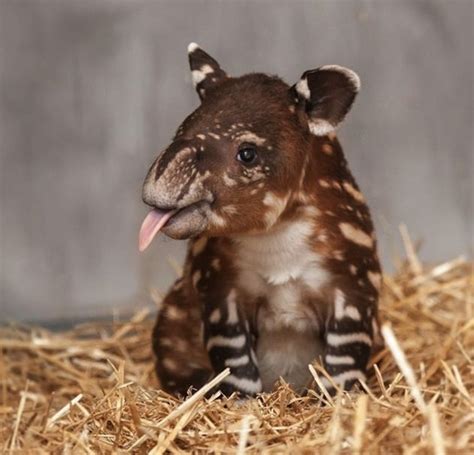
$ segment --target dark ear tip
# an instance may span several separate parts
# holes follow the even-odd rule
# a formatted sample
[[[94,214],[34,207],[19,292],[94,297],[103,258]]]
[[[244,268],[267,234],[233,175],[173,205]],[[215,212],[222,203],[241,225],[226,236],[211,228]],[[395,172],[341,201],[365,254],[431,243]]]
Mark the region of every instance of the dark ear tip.
[[[336,65],[324,65],[326,66],[319,67],[316,71],[334,71],[339,73],[343,75],[350,83],[353,87],[355,93],[359,92],[361,86],[361,82],[359,77],[357,73],[350,69],[342,66]]]
[[[197,43],[193,42],[191,42],[188,46],[187,48],[188,54],[192,54],[193,53],[197,50],[201,48],[200,47]]]

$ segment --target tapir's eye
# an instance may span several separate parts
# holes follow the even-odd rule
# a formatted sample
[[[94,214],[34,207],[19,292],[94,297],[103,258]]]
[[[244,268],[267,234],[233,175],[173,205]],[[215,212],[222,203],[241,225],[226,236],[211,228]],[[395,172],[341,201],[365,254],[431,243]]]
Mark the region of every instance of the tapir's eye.
[[[251,144],[242,144],[237,154],[237,160],[242,162],[246,164],[250,164],[254,162],[256,160],[257,154],[256,148],[255,145]]]

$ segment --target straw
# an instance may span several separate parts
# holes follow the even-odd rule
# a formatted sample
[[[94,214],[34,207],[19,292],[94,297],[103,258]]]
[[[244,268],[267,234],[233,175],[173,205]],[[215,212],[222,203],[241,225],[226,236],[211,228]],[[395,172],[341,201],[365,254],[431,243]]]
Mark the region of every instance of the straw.
[[[461,257],[432,266],[423,264],[406,229],[400,228],[408,258],[392,276],[384,276],[385,285],[380,304],[381,330],[386,346],[372,358],[367,381],[360,383],[359,392],[344,393],[336,387],[337,395],[332,397],[325,388],[327,373],[316,363],[308,368],[308,382],[313,379],[318,387],[301,397],[282,380],[273,392],[262,394],[257,399],[239,400],[236,396],[225,398],[218,394],[206,399],[208,394],[230,371],[224,371],[194,394],[179,399],[162,392],[155,376],[150,338],[155,316],[145,308],[125,321],[93,322],[60,332],[18,324],[0,327],[0,452],[5,453],[172,453],[235,453],[239,454],[280,453],[352,453],[359,454],[406,453],[463,454],[474,453],[474,281],[473,264]]]

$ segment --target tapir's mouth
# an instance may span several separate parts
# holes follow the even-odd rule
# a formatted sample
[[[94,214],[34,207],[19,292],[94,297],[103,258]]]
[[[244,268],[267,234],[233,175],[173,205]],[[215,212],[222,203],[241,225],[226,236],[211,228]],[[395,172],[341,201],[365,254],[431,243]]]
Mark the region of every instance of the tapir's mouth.
[[[204,222],[206,218],[205,213],[209,207],[209,203],[205,201],[200,201],[181,208],[168,209],[154,208],[147,214],[141,226],[139,234],[139,251],[142,252],[149,246],[157,234],[163,230],[168,235],[174,238],[188,238],[200,233],[205,226]]]

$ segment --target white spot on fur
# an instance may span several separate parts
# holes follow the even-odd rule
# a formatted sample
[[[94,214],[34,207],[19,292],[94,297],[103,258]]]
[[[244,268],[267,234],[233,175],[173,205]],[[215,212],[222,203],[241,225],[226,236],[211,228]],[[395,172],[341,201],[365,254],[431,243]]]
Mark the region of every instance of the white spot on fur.
[[[207,346],[208,351],[214,347],[226,347],[238,349],[242,348],[246,342],[246,338],[244,334],[233,337],[215,336],[208,339]]]
[[[315,206],[311,205],[312,206],[308,206],[302,207],[303,213],[304,211],[305,216],[307,216],[314,219],[320,213],[318,209]]]
[[[340,290],[336,288],[335,295],[335,317],[338,321],[346,317],[355,320],[360,321],[361,317],[360,313],[356,307],[351,305],[345,305],[345,297],[344,293]]]
[[[328,354],[325,356],[325,360],[327,364],[336,365],[351,365],[355,364],[355,359],[350,356],[346,356],[340,355],[342,356],[336,355],[332,355]]]
[[[220,259],[218,258],[214,258],[211,263],[211,266],[214,270],[219,271],[221,268]]]
[[[360,370],[349,370],[337,375],[332,376],[332,381],[344,388],[346,382],[358,379],[365,381],[366,377],[364,373]],[[325,378],[323,378],[323,384],[327,387],[331,388],[332,386],[330,382]]]
[[[322,242],[326,242],[328,239],[328,235],[326,231],[324,230],[323,230],[318,234],[317,239],[318,241]]]
[[[166,307],[166,317],[171,320],[179,320],[184,319],[187,315],[185,311],[181,309],[174,305],[170,305]]]
[[[333,131],[334,131],[335,127],[332,124],[325,120],[321,119],[315,119],[308,122],[308,125],[311,132],[313,134],[316,136],[324,136],[328,134]]]
[[[212,132],[209,132],[208,135],[213,138],[217,140],[221,139],[219,138],[221,137],[217,134]]]
[[[221,312],[219,308],[215,308],[211,313],[209,317],[209,321],[213,324],[220,322],[221,318]]]
[[[225,227],[227,224],[226,220],[221,216],[217,214],[213,211],[210,211],[208,217],[209,215],[209,220],[214,226],[219,227]]]
[[[223,175],[224,184],[229,187],[232,187],[236,185],[237,184],[236,180],[232,179],[227,173],[226,171]]]
[[[361,316],[359,311],[356,306],[351,305],[347,305],[344,311],[346,316],[351,319],[354,320],[359,321],[361,320]]]
[[[267,192],[264,197],[263,204],[269,207],[264,216],[267,227],[270,227],[275,224],[275,223],[286,207],[288,200],[288,194],[284,197],[279,197],[271,192]]]
[[[345,297],[344,293],[340,290],[336,288],[335,295],[335,299],[334,303],[335,307],[335,318],[339,320],[343,318],[344,316],[344,309]]]
[[[369,280],[372,284],[376,290],[380,290],[382,282],[382,278],[380,273],[379,273],[368,271],[367,274]]]
[[[232,205],[228,205],[221,208],[222,212],[229,215],[233,215],[237,214],[238,210],[237,210],[236,206]]]
[[[372,345],[372,341],[370,337],[367,333],[362,332],[356,333],[344,334],[328,333],[326,339],[327,343],[332,346],[336,347],[348,344],[357,343],[362,343],[366,344],[370,346]]]
[[[201,134],[197,134],[196,136],[198,139],[205,140],[206,138],[205,134],[199,133]]]
[[[236,139],[241,143],[248,142],[253,143],[257,145],[263,145],[266,141],[266,139],[261,137],[250,131],[243,131],[236,136]]]
[[[349,267],[350,272],[352,275],[356,275],[358,270],[358,269],[355,265],[351,264]]]
[[[350,182],[343,182],[343,187],[346,191],[348,193],[355,199],[360,202],[365,202],[364,196],[363,196],[361,192],[356,189]]]
[[[195,256],[199,255],[205,248],[207,244],[207,238],[205,237],[201,237],[194,242],[192,246],[192,255]]]
[[[329,188],[330,186],[330,184],[327,180],[323,179],[319,179],[318,182],[321,187],[325,188]]]
[[[246,365],[250,362],[249,356],[246,354],[236,358],[229,358],[225,360],[225,366],[230,367],[234,367],[234,368]]]
[[[210,65],[206,64],[202,65],[199,70],[193,70],[192,73],[192,80],[195,87],[206,78],[208,74],[210,74],[214,72],[214,70]]]
[[[200,280],[202,275],[200,270],[198,270],[194,272],[192,276],[192,280],[194,288],[196,288],[198,283]]]
[[[262,384],[260,378],[255,381],[245,378],[240,378],[233,375],[230,375],[224,378],[222,382],[230,384],[237,388],[239,390],[254,394],[262,391]]]
[[[322,145],[322,149],[323,153],[327,154],[328,155],[332,155],[333,151],[333,149],[331,145],[326,143]]]
[[[166,357],[162,360],[162,364],[164,368],[170,371],[177,371],[178,369],[178,365],[175,360]]]
[[[160,346],[166,347],[170,347],[174,345],[174,343],[171,339],[167,338],[160,338],[159,341]]]
[[[373,333],[374,338],[376,338],[379,336],[379,332],[380,332],[378,323],[375,317],[371,320]]]
[[[339,261],[343,261],[344,260],[344,256],[342,251],[338,250],[334,250],[331,254],[332,258]]]
[[[252,361],[254,364],[254,365],[258,366],[258,360],[255,352],[254,349],[250,349],[250,354]],[[247,320],[246,321],[246,327],[248,331],[249,329],[249,324]]]
[[[236,299],[236,290],[232,289],[229,294],[227,298],[228,317],[227,322],[229,324],[234,324],[238,323],[239,319],[238,315]]]
[[[340,223],[339,228],[346,239],[350,240],[352,242],[365,247],[369,248],[373,248],[373,241],[371,237],[365,232],[349,223]]]

